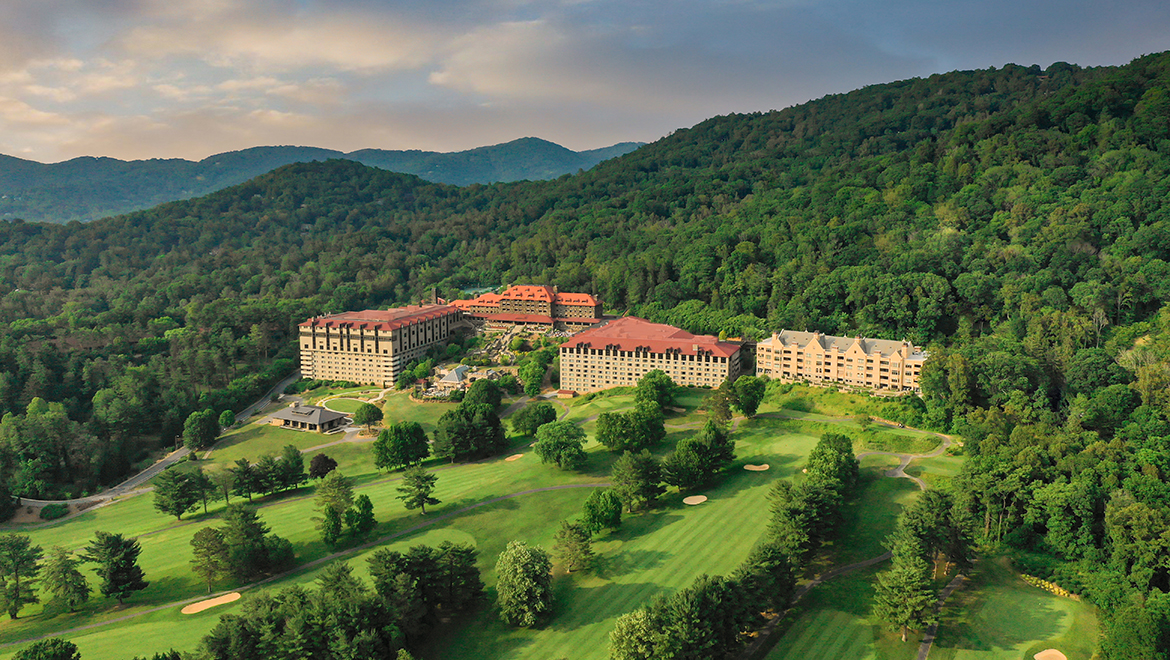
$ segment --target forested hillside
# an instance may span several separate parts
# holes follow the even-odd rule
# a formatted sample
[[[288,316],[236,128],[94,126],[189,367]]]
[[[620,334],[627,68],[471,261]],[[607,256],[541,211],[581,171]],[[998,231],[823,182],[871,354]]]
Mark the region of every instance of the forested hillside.
[[[511,142],[452,153],[366,149],[349,153],[321,148],[286,146],[258,147],[214,155],[197,162],[180,159],[125,160],[85,157],[54,164],[43,164],[0,154],[0,219],[20,219],[53,222],[86,221],[147,208],[166,202],[199,196],[231,186],[290,163],[345,159],[396,172],[414,174],[430,181],[460,185],[501,181],[545,180],[587,169],[606,159],[622,155],[636,149],[640,143],[623,143],[604,148],[577,152],[539,138],[522,138]]]
[[[252,374],[277,354],[291,355],[290,332],[308,314],[403,302],[436,285],[449,297],[467,285],[539,281],[596,293],[614,310],[629,311],[701,332],[760,335],[782,327],[913,340],[931,345],[922,399],[909,399],[896,413],[909,422],[965,435],[972,458],[955,486],[984,543],[1015,548],[1047,576],[1089,596],[1108,615],[1106,657],[1156,657],[1170,646],[1170,487],[1170,307],[1170,54],[1158,54],[1118,68],[1084,69],[1069,65],[961,72],[867,88],[775,112],[714,118],[579,175],[544,182],[451,187],[341,161],[291,165],[214,195],[84,225],[0,224],[0,408],[10,413],[0,425],[0,454],[16,491],[46,493],[107,483],[137,446],[172,438],[182,417],[193,408],[242,400],[265,379]]]

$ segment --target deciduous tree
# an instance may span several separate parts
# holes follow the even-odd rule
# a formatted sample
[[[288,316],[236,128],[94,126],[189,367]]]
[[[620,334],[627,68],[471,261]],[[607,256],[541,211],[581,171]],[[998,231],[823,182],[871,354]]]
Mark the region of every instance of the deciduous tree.
[[[534,436],[541,425],[555,421],[557,416],[556,411],[552,404],[544,402],[529,404],[512,414],[509,419],[514,432],[520,435]]]
[[[391,470],[401,468],[421,462],[430,454],[430,447],[422,426],[410,420],[397,423],[392,423],[380,432],[372,447],[376,468]]]
[[[611,479],[613,492],[618,496],[629,511],[633,512],[653,506],[664,490],[661,484],[661,468],[657,459],[646,450],[638,454],[627,452],[614,463]]]
[[[355,424],[365,426],[367,434],[372,432],[372,425],[382,421],[383,417],[383,411],[375,405],[368,403],[361,403],[353,415],[353,420]]]
[[[511,625],[523,627],[533,627],[541,623],[551,614],[553,607],[553,594],[551,586],[551,563],[548,553],[541,548],[531,546],[519,541],[511,541],[500,555],[496,564],[498,604],[502,620]]]
[[[54,637],[37,641],[19,650],[12,656],[12,660],[81,660],[81,655],[76,645],[63,639]]]
[[[583,505],[582,522],[591,533],[595,534],[604,529],[618,529],[621,525],[622,503],[620,497],[610,488],[600,488],[594,490]]]
[[[586,460],[586,455],[583,449],[583,444],[585,437],[585,432],[573,422],[569,421],[547,423],[541,426],[537,432],[537,440],[533,447],[534,451],[541,459],[542,463],[552,463],[563,469],[574,469],[581,466]]]

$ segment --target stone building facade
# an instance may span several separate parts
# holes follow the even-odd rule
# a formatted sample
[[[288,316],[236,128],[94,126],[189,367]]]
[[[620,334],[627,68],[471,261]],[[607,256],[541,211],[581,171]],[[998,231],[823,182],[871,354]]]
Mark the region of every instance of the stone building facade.
[[[488,293],[469,300],[456,300],[451,302],[469,317],[479,319],[493,325],[542,325],[566,329],[581,329],[597,323],[602,319],[602,303],[590,294],[560,292],[556,286],[514,285],[502,293]]]
[[[877,391],[918,392],[921,368],[928,354],[908,342],[876,339],[839,337],[812,332],[804,332],[783,330],[758,343],[756,349],[756,375],[791,382],[809,382],[815,384],[831,384]]]
[[[657,324],[635,317],[623,317],[576,334],[560,347],[560,388],[566,392],[584,393],[619,386],[632,386],[649,371],[659,368],[678,385],[717,387],[725,380],[739,376],[741,365],[741,348],[738,344],[722,341],[711,335],[695,335],[669,325]]]
[[[430,347],[447,342],[452,328],[461,318],[461,311],[452,305],[430,304],[389,309],[347,312],[310,319],[298,325],[302,374],[306,379],[343,380],[389,388],[410,362],[423,358]]]

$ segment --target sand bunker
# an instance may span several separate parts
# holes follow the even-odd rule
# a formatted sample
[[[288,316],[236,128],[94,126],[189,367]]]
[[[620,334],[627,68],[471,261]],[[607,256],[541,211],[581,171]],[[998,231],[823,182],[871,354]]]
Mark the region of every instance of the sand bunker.
[[[746,464],[744,467],[745,470],[752,471],[765,471],[771,468],[768,464],[762,464],[758,465],[752,464]]]
[[[695,505],[700,504],[707,501],[707,496],[703,495],[693,495],[695,496],[690,496],[683,499],[683,503],[689,505]]]
[[[1066,655],[1056,649],[1047,649],[1034,655],[1035,660],[1067,660]]]
[[[188,605],[181,610],[181,614],[194,614],[216,606],[236,601],[242,596],[239,592],[233,592],[228,594],[215,598],[202,601]]]
[[[507,462],[515,461],[519,459],[525,455],[521,453],[519,454],[515,454],[504,459]]]

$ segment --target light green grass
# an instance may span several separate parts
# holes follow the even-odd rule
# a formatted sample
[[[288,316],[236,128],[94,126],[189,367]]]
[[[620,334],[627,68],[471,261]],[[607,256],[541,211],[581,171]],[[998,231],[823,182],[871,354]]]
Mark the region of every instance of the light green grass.
[[[1096,648],[1097,624],[1095,607],[1058,596],[1027,584],[1000,558],[990,558],[980,562],[972,576],[972,580],[952,596],[943,611],[938,636],[931,654],[932,660],[1015,660],[1032,657],[1037,652],[1050,648],[1058,649],[1071,660],[1090,660]]]
[[[383,405],[384,420],[383,425],[405,421],[413,421],[419,423],[429,436],[436,430],[439,417],[444,413],[454,408],[455,404],[445,403],[416,403],[411,401],[407,392],[399,392],[388,395]]]
[[[961,456],[951,456],[943,455],[937,457],[922,459],[916,459],[906,470],[907,474],[921,478],[933,487],[938,487],[957,476],[966,457]]]
[[[364,400],[351,398],[335,398],[327,401],[322,404],[327,408],[339,412],[347,413],[351,414],[357,411],[360,406],[368,402]]]
[[[881,476],[885,469],[870,469],[863,470],[857,494],[843,509],[840,527],[842,535],[828,547],[833,565],[846,565],[879,555],[886,551],[884,544],[886,538],[894,531],[897,518],[903,508],[915,500],[921,492],[910,479],[892,478]]]
[[[325,434],[313,432],[292,430],[257,421],[246,425],[221,437],[214,446],[209,459],[198,461],[205,471],[216,470],[232,466],[239,458],[246,458],[253,463],[267,453],[278,457],[284,447],[291,444],[299,449],[304,449],[336,440],[341,439],[341,434]]]

